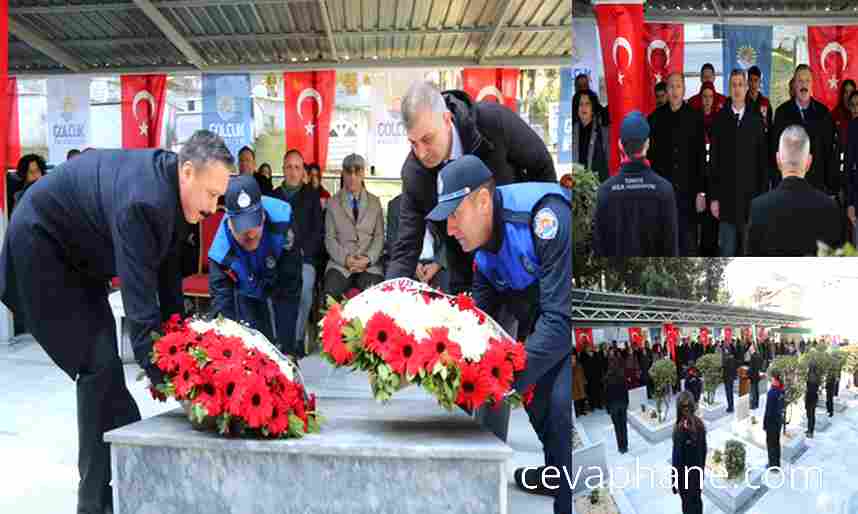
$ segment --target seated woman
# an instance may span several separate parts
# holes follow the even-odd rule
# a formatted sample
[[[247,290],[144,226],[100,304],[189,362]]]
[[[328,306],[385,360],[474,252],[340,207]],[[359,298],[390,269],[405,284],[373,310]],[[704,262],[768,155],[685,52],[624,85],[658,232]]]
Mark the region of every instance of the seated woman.
[[[325,277],[325,294],[340,300],[350,289],[362,290],[383,281],[382,267],[380,262],[385,238],[383,214],[379,198],[367,192],[364,186],[365,160],[357,154],[351,154],[343,160],[342,181],[343,187],[328,203],[325,219],[325,246],[329,255],[329,260]]]

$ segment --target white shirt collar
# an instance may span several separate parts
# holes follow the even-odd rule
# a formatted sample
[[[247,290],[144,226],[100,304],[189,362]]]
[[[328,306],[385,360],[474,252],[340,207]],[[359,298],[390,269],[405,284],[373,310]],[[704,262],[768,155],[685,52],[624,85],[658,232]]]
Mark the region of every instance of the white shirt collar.
[[[731,105],[732,111],[734,114],[738,115],[740,121],[743,117],[745,110],[746,106],[742,106],[744,107],[740,110],[736,110],[735,106]]]
[[[449,160],[455,160],[463,156],[463,148],[462,143],[457,130],[455,123],[451,123],[452,129],[452,143]]]

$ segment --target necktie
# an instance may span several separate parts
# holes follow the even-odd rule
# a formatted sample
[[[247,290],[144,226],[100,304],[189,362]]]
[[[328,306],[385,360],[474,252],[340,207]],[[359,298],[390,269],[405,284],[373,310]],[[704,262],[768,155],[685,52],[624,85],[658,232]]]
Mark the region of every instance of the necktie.
[[[806,119],[806,109],[800,109],[800,113],[802,118],[802,122],[804,122]]]
[[[353,214],[355,221],[356,223],[358,219],[358,202],[357,198],[353,198]]]
[[[736,122],[736,126],[739,127],[741,119],[740,120],[740,116],[738,113],[734,113],[735,120]]]

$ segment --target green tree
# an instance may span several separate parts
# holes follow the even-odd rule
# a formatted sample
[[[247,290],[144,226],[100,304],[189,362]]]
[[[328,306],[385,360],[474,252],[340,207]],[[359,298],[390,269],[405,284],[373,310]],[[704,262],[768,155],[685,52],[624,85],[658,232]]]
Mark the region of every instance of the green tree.
[[[666,359],[660,359],[651,366],[650,375],[653,381],[654,391],[656,398],[656,409],[659,421],[663,420],[662,413],[662,407],[670,393],[670,386],[675,383],[676,373],[676,366],[673,361]]]
[[[703,374],[703,383],[705,395],[704,400],[707,405],[713,405],[715,393],[718,387],[723,381],[721,355],[713,353],[705,355],[696,361],[696,365]]]

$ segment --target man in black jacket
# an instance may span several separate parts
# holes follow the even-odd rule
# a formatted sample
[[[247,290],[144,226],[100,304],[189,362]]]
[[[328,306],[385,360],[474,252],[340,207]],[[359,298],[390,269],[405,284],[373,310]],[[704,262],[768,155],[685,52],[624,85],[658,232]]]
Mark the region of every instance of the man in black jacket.
[[[796,98],[787,101],[780,105],[775,113],[774,126],[771,135],[771,145],[774,147],[770,150],[773,176],[775,170],[775,154],[778,149],[773,146],[779,143],[782,132],[791,125],[798,124],[803,126],[810,138],[810,154],[814,157],[806,178],[811,185],[829,195],[835,195],[840,189],[840,179],[838,173],[838,157],[835,151],[835,126],[829,109],[823,104],[812,97],[812,74],[809,67],[803,66],[796,71],[795,78]],[[780,177],[772,177],[776,186],[780,181]]]
[[[733,400],[733,390],[734,382],[737,377],[737,363],[731,351],[725,342],[724,350],[722,353],[722,377],[724,382],[725,392],[728,407],[726,412],[730,413],[734,411]]]
[[[292,211],[294,236],[303,253],[301,305],[298,314],[296,332],[296,355],[303,356],[305,351],[305,329],[312,305],[316,275],[315,262],[321,250],[324,230],[319,192],[309,184],[304,184],[303,179],[305,172],[303,155],[297,150],[293,149],[285,153],[283,163],[284,181],[274,192],[274,196],[290,204]]]
[[[677,212],[673,186],[650,168],[645,158],[648,148],[650,131],[648,122],[637,110],[628,115],[622,124],[620,138],[620,150],[628,157],[623,161],[619,174],[607,180],[599,187],[593,224],[593,247],[596,257],[678,257]]]
[[[751,355],[749,368],[750,386],[750,409],[757,409],[759,406],[759,390],[760,374],[762,370],[763,362],[762,356],[755,343],[750,348]]]
[[[710,208],[713,216],[719,220],[719,244],[721,257],[731,257],[743,254],[741,246],[744,242],[751,200],[765,191],[768,174],[768,146],[763,122],[758,111],[745,106],[747,87],[745,72],[736,69],[730,75],[731,93],[731,103],[717,114],[713,123],[710,151],[711,169],[711,192],[712,202]]]
[[[838,248],[841,244],[841,218],[837,203],[830,197],[807,182],[805,176],[814,158],[810,153],[811,142],[805,129],[799,125],[792,125],[781,132],[778,152],[776,158],[784,179],[776,189],[753,200],[750,214],[746,256],[815,256],[817,252],[817,242],[821,241],[831,247]]]
[[[698,245],[697,240],[698,215],[705,207],[704,180],[705,148],[703,113],[691,108],[684,100],[685,89],[683,76],[679,73],[671,73],[667,80],[668,88],[668,103],[655,110],[648,118],[651,131],[650,138],[650,145],[647,155],[654,171],[673,184],[677,208],[679,256],[692,256],[697,254]]]
[[[463,91],[439,91],[432,83],[420,82],[412,85],[402,100],[401,110],[412,149],[402,167],[402,191],[398,237],[393,246],[386,278],[414,277],[423,244],[426,225],[425,217],[437,204],[437,181],[440,170],[450,161],[465,155],[474,155],[480,158],[493,174],[497,186],[520,182],[557,182],[557,177],[552,159],[542,140],[518,115],[502,105],[489,101],[474,103]],[[461,250],[461,246],[447,234],[446,222],[439,222],[435,234],[442,240],[450,275],[450,293],[469,291],[472,280],[472,256]]]
[[[152,334],[172,314],[183,314],[182,282],[179,248],[191,223],[196,223],[216,211],[218,197],[225,193],[234,160],[220,136],[200,130],[185,143],[180,155],[160,150],[92,150],[60,165],[55,172],[37,181],[22,198],[10,222],[0,259],[0,291],[3,303],[17,316],[23,316],[36,341],[65,373],[76,382],[79,460],[78,514],[103,514],[112,503],[109,445],[103,441],[103,433],[139,420],[141,414],[125,383],[123,367],[117,351],[115,324],[108,301],[108,281],[114,276],[119,276],[126,319],[130,325],[134,357],[155,385],[164,378],[151,361]]]

